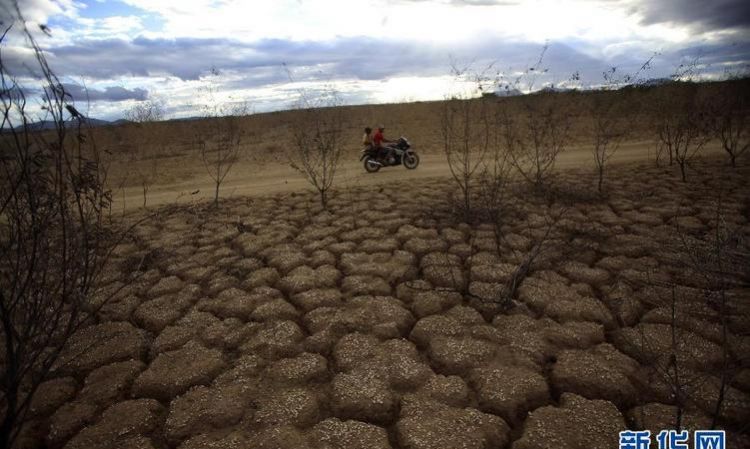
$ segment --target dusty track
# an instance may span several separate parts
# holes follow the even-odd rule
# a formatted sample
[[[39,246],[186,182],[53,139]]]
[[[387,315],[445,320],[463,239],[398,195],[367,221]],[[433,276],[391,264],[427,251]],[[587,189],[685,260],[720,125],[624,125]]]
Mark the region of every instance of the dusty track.
[[[257,196],[288,192],[300,192],[310,187],[301,175],[285,164],[272,162],[261,165],[244,162],[236,164],[222,186],[220,197],[225,198],[244,196]],[[451,175],[443,154],[433,149],[429,154],[420,153],[421,161],[420,166],[415,170],[407,170],[402,166],[386,168],[375,174],[366,174],[355,153],[348,154],[341,166],[337,180],[337,187],[369,186],[391,183],[395,181],[407,181]],[[181,203],[212,198],[213,192],[212,182],[198,161],[168,160],[158,169],[169,171],[174,168],[169,165],[182,164],[194,164],[192,171],[200,174],[178,182],[153,185],[149,191],[147,203],[150,207],[173,203]],[[653,142],[627,142],[615,155],[611,161],[612,167],[625,163],[645,160],[652,156]],[[570,148],[561,155],[556,166],[561,169],[586,168],[593,170],[593,161],[589,148],[579,146]],[[143,202],[142,189],[138,186],[131,186],[122,191],[116,192],[113,210],[122,211],[123,207],[128,210],[140,207]],[[719,153],[719,148],[710,148],[715,153]],[[198,190],[198,194],[190,194]]]

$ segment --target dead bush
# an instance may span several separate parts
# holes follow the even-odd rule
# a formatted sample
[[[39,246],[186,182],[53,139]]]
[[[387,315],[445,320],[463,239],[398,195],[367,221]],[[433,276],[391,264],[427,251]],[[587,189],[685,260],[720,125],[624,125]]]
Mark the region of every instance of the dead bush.
[[[31,120],[38,114],[30,108],[25,95],[25,86],[20,85],[0,52],[0,124],[3,159],[0,163],[3,175],[0,182],[0,343],[0,412],[0,448],[10,448],[18,441],[19,432],[27,421],[30,405],[40,385],[47,380],[71,336],[89,322],[118,289],[102,295],[95,293],[111,252],[125,233],[116,231],[105,219],[112,198],[105,186],[106,170],[101,161],[98,149],[84,118],[74,106],[73,99],[48,65],[45,55],[28,29],[19,10],[15,4],[15,24],[32,52],[36,65],[33,69],[43,89],[41,110],[44,118],[55,126],[51,131],[32,131]],[[8,31],[8,27],[0,38],[0,51]]]

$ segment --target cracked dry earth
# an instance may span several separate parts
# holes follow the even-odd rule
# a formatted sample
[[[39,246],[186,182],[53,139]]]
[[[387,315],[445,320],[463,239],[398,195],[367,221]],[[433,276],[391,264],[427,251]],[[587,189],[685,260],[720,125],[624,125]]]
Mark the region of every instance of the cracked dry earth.
[[[76,334],[53,379],[43,384],[32,408],[35,426],[25,442],[56,448],[331,448],[416,448],[617,448],[619,430],[674,428],[675,406],[662,370],[671,340],[670,283],[676,283],[679,345],[677,355],[689,400],[682,421],[690,429],[709,428],[722,365],[719,315],[701,294],[701,277],[687,269],[675,234],[701,238],[716,224],[716,191],[724,190],[722,219],[746,241],[749,233],[748,166],[719,175],[720,164],[706,163],[684,186],[674,172],[643,165],[614,168],[607,181],[610,193],[604,200],[583,192],[595,184],[588,172],[561,173],[559,185],[578,186],[545,251],[533,264],[508,312],[478,298],[493,298],[546,226],[544,201],[531,198],[516,202],[514,218],[503,227],[504,239],[498,246],[490,226],[461,224],[445,205],[454,188],[447,178],[338,192],[323,212],[312,193],[226,200],[219,211],[169,208],[137,229],[138,238],[117,247],[108,281],[99,294],[119,291],[103,311],[104,319]],[[750,419],[750,314],[746,265],[728,281],[730,356],[739,366],[729,384],[719,423],[729,431],[729,448],[750,447],[745,425]],[[144,254],[144,263],[136,281],[125,280]]]

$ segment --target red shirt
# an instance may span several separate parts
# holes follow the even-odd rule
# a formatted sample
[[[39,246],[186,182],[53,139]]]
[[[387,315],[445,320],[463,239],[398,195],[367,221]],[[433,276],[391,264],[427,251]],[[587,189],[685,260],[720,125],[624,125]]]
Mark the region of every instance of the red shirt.
[[[374,133],[373,140],[373,144],[377,147],[383,146],[382,145],[382,141],[383,143],[384,137],[382,131],[378,130]]]

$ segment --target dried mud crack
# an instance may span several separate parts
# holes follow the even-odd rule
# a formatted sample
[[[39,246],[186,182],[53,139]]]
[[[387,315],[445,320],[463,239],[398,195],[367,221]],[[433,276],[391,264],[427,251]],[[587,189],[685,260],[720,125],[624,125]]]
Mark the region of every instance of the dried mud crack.
[[[446,205],[452,189],[445,179],[425,179],[376,192],[357,187],[335,193],[326,212],[311,193],[227,200],[219,211],[165,208],[157,219],[137,228],[137,239],[118,246],[106,286],[119,292],[102,310],[101,321],[76,333],[53,378],[42,385],[31,409],[32,423],[22,438],[31,447],[72,448],[342,448],[467,448],[616,447],[619,430],[672,428],[676,402],[659,371],[668,364],[672,326],[680,331],[679,362],[692,398],[684,407],[683,424],[692,429],[710,427],[722,360],[716,307],[700,299],[701,279],[676,263],[675,230],[702,237],[715,223],[714,195],[719,166],[708,161],[690,189],[676,189],[672,178],[646,165],[623,166],[612,172],[607,198],[573,197],[547,252],[533,263],[507,310],[480,305],[474,298],[496,296],[543,227],[544,201],[519,201],[519,219],[508,220],[502,245],[485,225],[460,223]],[[750,419],[750,312],[746,270],[727,293],[734,316],[728,328],[739,370],[727,387],[719,421],[729,434],[728,447],[750,447],[746,424]],[[747,166],[723,175],[723,220],[740,230],[742,240],[749,241]],[[590,174],[572,171],[561,174],[560,185],[594,185]],[[676,292],[682,300],[674,307],[691,311],[691,319],[671,323],[670,297]],[[137,279],[122,286],[135,270],[135,261],[142,261]]]

